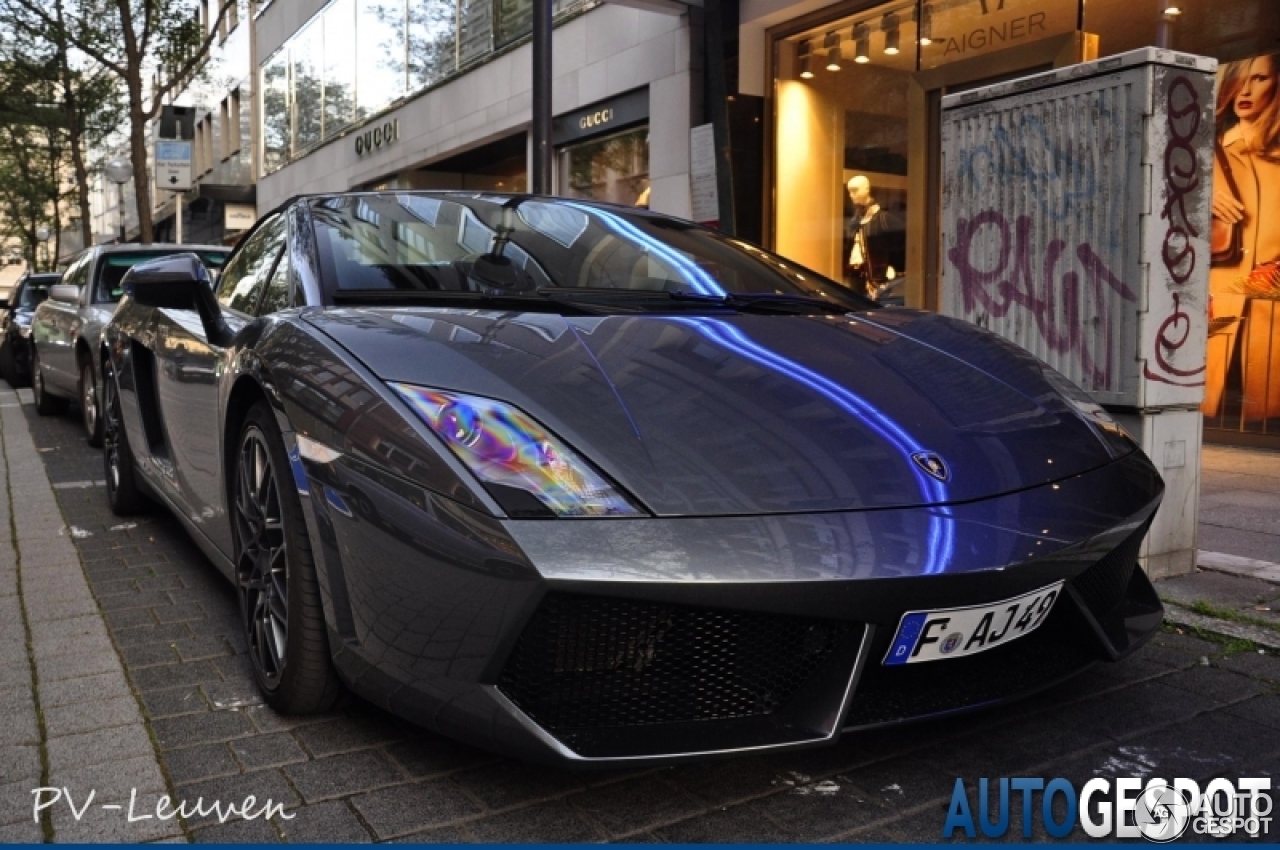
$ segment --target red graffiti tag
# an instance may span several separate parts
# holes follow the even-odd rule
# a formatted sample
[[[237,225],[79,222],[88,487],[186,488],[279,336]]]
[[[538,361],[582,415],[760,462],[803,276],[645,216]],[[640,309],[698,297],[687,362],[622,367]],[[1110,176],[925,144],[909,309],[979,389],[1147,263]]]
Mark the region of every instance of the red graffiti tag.
[[[1202,118],[1198,91],[1186,76],[1177,76],[1170,83],[1166,97],[1166,111],[1168,136],[1163,159],[1165,202],[1161,215],[1168,223],[1162,243],[1161,259],[1171,282],[1180,287],[1188,283],[1196,267],[1198,258],[1193,238],[1200,235],[1186,211],[1187,196],[1201,188],[1199,154],[1194,143]],[[1190,338],[1191,318],[1181,307],[1180,293],[1174,292],[1172,312],[1163,319],[1156,334],[1154,350],[1144,366],[1144,374],[1148,379],[1177,386],[1190,387],[1203,385],[1204,365],[1191,369],[1178,369],[1169,360]],[[1159,369],[1152,369],[1152,360]]]
[[[1107,266],[1102,258],[1088,242],[1077,245],[1074,252],[1084,276],[1084,283],[1069,257],[1063,262],[1068,247],[1065,241],[1053,238],[1046,246],[1037,269],[1032,269],[1032,219],[1027,215],[1017,216],[1012,227],[1000,211],[987,210],[971,218],[957,221],[957,239],[946,255],[959,274],[965,313],[971,315],[979,305],[995,318],[1004,317],[1015,305],[1029,311],[1047,347],[1060,354],[1074,353],[1093,387],[1109,387],[1112,375],[1110,314],[1105,311],[1096,318],[1102,323],[1103,356],[1099,364],[1082,327],[1082,302],[1086,295],[1096,304],[1104,301],[1104,289],[1109,289],[1126,301],[1136,301],[1136,295]],[[990,269],[977,267],[972,262],[974,243],[989,226],[999,234],[998,259]]]

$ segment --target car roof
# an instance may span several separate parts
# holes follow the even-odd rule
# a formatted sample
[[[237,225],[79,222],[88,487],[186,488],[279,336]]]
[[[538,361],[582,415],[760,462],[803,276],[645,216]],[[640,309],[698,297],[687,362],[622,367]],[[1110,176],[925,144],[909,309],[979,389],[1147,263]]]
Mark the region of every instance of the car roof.
[[[138,243],[124,243],[93,246],[101,254],[146,251],[217,251],[229,253],[232,249],[227,246],[221,245],[160,243],[143,244]]]

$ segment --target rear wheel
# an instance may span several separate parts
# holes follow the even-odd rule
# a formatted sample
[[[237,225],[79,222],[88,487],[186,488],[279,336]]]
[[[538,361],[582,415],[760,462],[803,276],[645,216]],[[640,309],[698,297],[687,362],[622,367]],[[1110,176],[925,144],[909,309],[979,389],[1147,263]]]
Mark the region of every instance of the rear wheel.
[[[103,363],[103,413],[101,422],[104,469],[109,504],[114,514],[121,516],[133,515],[144,507],[146,500],[139,486],[136,476],[135,462],[122,421],[120,400],[113,370],[109,363]]]
[[[68,406],[68,400],[50,395],[46,389],[37,348],[33,344],[31,358],[33,391],[37,413],[43,416],[55,415],[65,413]]]
[[[91,363],[86,358],[81,368],[79,391],[82,414],[82,419],[88,443],[92,447],[101,447],[103,443],[103,426],[99,403],[97,387]]]
[[[238,441],[232,489],[232,507],[237,547],[236,576],[243,625],[256,680],[268,704],[282,713],[301,714],[322,711],[332,706],[342,690],[330,657],[313,557],[283,441],[272,413],[263,401],[249,410]]]

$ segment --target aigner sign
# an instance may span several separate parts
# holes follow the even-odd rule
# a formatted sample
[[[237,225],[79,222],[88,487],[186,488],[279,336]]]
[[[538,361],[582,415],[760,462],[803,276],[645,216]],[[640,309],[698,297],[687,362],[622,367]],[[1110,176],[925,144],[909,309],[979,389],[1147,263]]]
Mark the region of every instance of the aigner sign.
[[[358,133],[355,137],[355,149],[357,156],[363,156],[389,145],[398,140],[399,134],[398,119],[392,119]]]

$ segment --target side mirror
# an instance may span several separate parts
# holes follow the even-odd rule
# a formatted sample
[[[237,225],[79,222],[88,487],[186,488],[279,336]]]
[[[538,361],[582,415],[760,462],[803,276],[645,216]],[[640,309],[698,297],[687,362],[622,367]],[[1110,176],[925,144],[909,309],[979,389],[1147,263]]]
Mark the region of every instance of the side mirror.
[[[122,285],[125,295],[140,305],[161,309],[189,310],[199,313],[207,340],[213,346],[226,347],[234,335],[223,319],[220,307],[215,298],[208,271],[194,253],[181,253],[162,257],[133,266],[123,278]]]
[[[62,303],[75,304],[79,303],[80,287],[69,284],[55,284],[49,288],[49,298]]]

